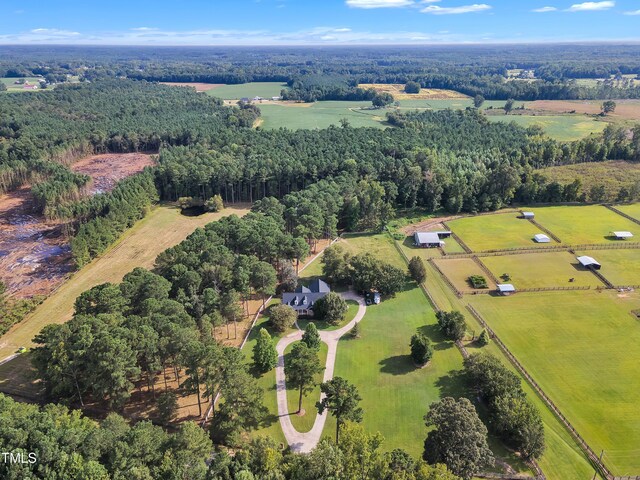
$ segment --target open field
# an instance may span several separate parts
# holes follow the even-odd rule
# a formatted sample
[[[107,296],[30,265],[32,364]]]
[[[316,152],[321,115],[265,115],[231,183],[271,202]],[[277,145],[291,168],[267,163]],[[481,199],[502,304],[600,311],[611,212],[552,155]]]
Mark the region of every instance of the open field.
[[[602,100],[537,100],[526,104],[526,108],[551,112],[563,113],[574,112],[579,114],[596,115],[601,113]],[[640,120],[640,100],[615,100],[617,106],[615,112],[606,117],[610,119],[631,120]]]
[[[600,273],[615,286],[625,286],[640,285],[640,250],[636,249],[617,249],[615,250],[580,251],[575,254],[593,256],[602,266]]]
[[[380,93],[386,92],[391,94],[395,100],[414,100],[437,99],[444,99],[444,100],[461,98],[462,99],[468,98],[468,96],[454,90],[423,88],[416,94],[409,94],[404,91],[405,85],[403,84],[359,84],[358,87],[365,89],[373,89]]]
[[[607,201],[614,201],[622,187],[630,189],[636,185],[640,184],[640,163],[636,163],[623,161],[607,161],[603,162],[592,162],[546,168],[536,171],[543,175],[551,181],[556,181],[561,184],[568,184],[579,178],[582,183],[582,191],[588,193],[593,186],[604,186],[606,194]]]
[[[546,253],[530,253],[514,255],[492,256],[479,258],[496,277],[500,278],[506,272],[510,277],[509,283],[513,284],[518,289],[560,287],[576,287],[589,286],[593,288],[598,287],[604,287],[603,283],[592,273],[579,265],[574,255],[567,252],[550,252]],[[603,250],[602,252],[620,252]],[[568,281],[573,278],[573,282]]]
[[[474,289],[472,285],[468,282],[468,278],[473,275],[478,275],[482,276],[487,280],[488,290],[494,290],[497,288],[495,283],[488,276],[475,261],[470,258],[459,258],[461,259],[436,260],[434,261],[439,268],[454,286],[460,291],[466,291]]]
[[[112,191],[119,181],[143,171],[145,167],[151,166],[155,165],[155,159],[151,154],[139,153],[126,153],[124,154],[105,154],[93,155],[82,159],[74,163],[70,167],[74,172],[87,175],[91,177],[91,181],[87,192],[91,195]]]
[[[296,104],[286,103],[258,104],[262,113],[260,126],[265,129],[274,129],[282,127],[293,129],[322,129],[333,125],[340,126],[340,119],[347,119],[353,127],[372,127],[383,128],[386,120],[386,109],[370,109],[372,102],[360,101],[322,101],[309,104]]]
[[[548,395],[553,400],[595,451],[605,450],[604,460],[617,475],[636,474],[640,471],[640,413],[637,407],[637,392],[640,387],[640,378],[637,374],[637,360],[640,356],[640,324],[629,312],[640,307],[640,293],[620,294],[614,291],[554,292],[523,294],[507,297],[475,296],[470,300],[496,332]]]
[[[617,209],[638,220],[640,220],[640,203],[634,203],[636,204],[626,205],[620,205],[616,206]]]
[[[611,231],[630,231],[640,236],[640,225],[633,222],[600,205],[591,205],[589,206],[560,206],[536,208],[529,209],[535,213],[536,221],[559,237],[564,244],[576,245],[585,244],[597,244],[617,242],[609,236]]]
[[[159,82],[165,85],[173,86],[186,87],[190,87],[195,88],[197,92],[205,92],[219,87],[226,86],[222,84],[202,83],[196,82]]]
[[[540,115],[512,114],[510,115],[487,115],[488,119],[492,121],[508,122],[513,122],[525,128],[530,126],[537,125],[541,127],[547,135],[559,141],[572,141],[581,139],[595,133],[599,133],[603,131],[608,124],[582,115]]]
[[[533,239],[534,235],[542,232],[534,225],[526,220],[519,218],[520,214],[515,212],[497,214],[463,218],[448,222],[449,226],[462,240],[474,252],[523,247],[533,247],[537,245]]]
[[[157,255],[166,249],[177,244],[189,235],[196,228],[227,215],[234,214],[243,215],[249,210],[245,205],[231,206],[218,213],[205,214],[197,217],[182,216],[178,207],[164,205],[154,209],[142,220],[137,223],[122,236],[120,240],[103,255],[78,272],[40,305],[33,314],[12,329],[0,339],[0,360],[11,354],[19,347],[32,345],[31,340],[47,323],[62,323],[71,318],[75,299],[85,290],[102,283],[120,281],[124,275],[136,267],[152,267]]]
[[[288,88],[286,83],[274,82],[253,82],[249,83],[232,85],[216,85],[212,88],[205,91],[209,95],[227,100],[238,100],[244,97],[251,99],[257,96],[265,98],[270,98],[276,96],[280,96],[282,90]]]
[[[14,78],[4,77],[0,79],[0,83],[3,83],[7,88],[5,93],[22,92],[29,92],[36,91],[40,90],[40,83],[41,78],[31,77],[24,77],[21,79],[27,81],[31,85],[37,85],[39,89],[32,89],[24,88],[24,84],[18,84],[14,83],[20,78]]]

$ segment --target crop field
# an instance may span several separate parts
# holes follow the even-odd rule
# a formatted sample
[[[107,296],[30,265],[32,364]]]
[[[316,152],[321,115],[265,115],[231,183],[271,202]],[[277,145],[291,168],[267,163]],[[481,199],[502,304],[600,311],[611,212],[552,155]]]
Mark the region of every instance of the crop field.
[[[620,205],[616,206],[617,209],[638,220],[640,220],[640,203],[634,203],[636,204],[626,205]]]
[[[492,121],[508,122],[513,122],[525,128],[534,125],[540,126],[550,137],[560,141],[572,141],[581,139],[595,133],[601,133],[608,124],[582,115],[513,115],[487,115],[488,119]]]
[[[321,101],[313,103],[281,103],[257,104],[263,113],[259,120],[261,127],[265,129],[276,129],[282,127],[293,129],[322,129],[333,125],[340,126],[340,119],[347,119],[352,127],[368,127],[385,128],[386,110],[382,109],[371,109],[371,102],[361,101]]]
[[[269,98],[276,96],[280,96],[282,89],[288,88],[287,85],[279,82],[251,82],[251,83],[228,85],[217,85],[213,88],[206,90],[206,94],[226,100],[237,100],[246,97],[251,99],[258,96],[265,98]]]
[[[640,384],[637,367],[640,356],[640,324],[630,311],[640,308],[640,293],[597,292],[593,291],[578,292],[523,293],[508,297],[474,296],[470,300],[504,342],[595,451],[605,450],[604,461],[617,475],[636,474],[640,471],[640,411],[637,407],[637,394]]]
[[[5,93],[16,92],[27,92],[36,91],[40,89],[40,78],[32,77],[14,78],[4,77],[0,78],[0,82],[4,84],[7,88]],[[25,89],[23,84],[16,84],[15,82],[19,80],[23,80],[27,81],[31,85],[37,85],[39,89],[35,90]]]
[[[43,302],[32,315],[14,327],[0,339],[0,359],[5,358],[21,346],[30,347],[32,339],[44,325],[54,322],[62,323],[72,318],[74,301],[82,292],[102,283],[120,281],[124,275],[136,267],[151,268],[158,254],[181,241],[197,228],[231,213],[242,215],[248,211],[246,205],[229,207],[220,212],[191,217],[181,215],[178,208],[171,206],[161,206],[156,208],[124,234],[119,241],[104,254],[78,272]]]
[[[519,289],[558,287],[579,287],[588,286],[592,288],[605,286],[592,272],[581,267],[577,261],[576,256],[566,252],[549,252],[547,253],[530,253],[514,255],[490,256],[479,258],[496,277],[501,278],[503,274],[508,274],[510,278],[509,282]],[[604,250],[597,252],[613,252]],[[621,251],[612,251],[617,253]]]
[[[615,286],[627,286],[640,285],[640,249],[616,249],[614,250],[606,250],[584,251],[576,252],[576,255],[586,255],[591,256],[597,260],[602,266],[600,273]]]
[[[527,108],[532,109],[550,112],[565,113],[573,112],[577,114],[598,115],[601,113],[602,100],[537,100],[526,104]],[[607,115],[608,121],[623,120],[636,120],[640,119],[640,100],[616,100],[616,108],[615,112]]]
[[[447,100],[449,99],[468,98],[468,96],[456,91],[443,89],[422,88],[418,94],[409,94],[404,91],[405,85],[403,84],[359,84],[358,87],[365,89],[373,89],[380,93],[386,92],[391,94],[395,100],[411,100],[440,99]]]
[[[463,218],[448,222],[449,227],[454,231],[471,250],[475,252],[523,247],[533,247],[537,245],[532,238],[541,231],[529,221],[519,218],[520,212],[511,212],[498,214]]]
[[[537,208],[530,209],[535,213],[535,217],[538,222],[559,237],[564,244],[576,245],[585,244],[596,244],[616,242],[610,235],[612,231],[629,231],[640,236],[640,225],[633,222],[602,206],[596,205],[588,206],[560,206]]]
[[[449,280],[458,290],[463,291],[474,290],[467,279],[472,275],[481,275],[487,280],[488,290],[496,290],[496,285],[481,268],[475,261],[470,258],[461,258],[459,259],[436,260],[434,261],[440,269]]]

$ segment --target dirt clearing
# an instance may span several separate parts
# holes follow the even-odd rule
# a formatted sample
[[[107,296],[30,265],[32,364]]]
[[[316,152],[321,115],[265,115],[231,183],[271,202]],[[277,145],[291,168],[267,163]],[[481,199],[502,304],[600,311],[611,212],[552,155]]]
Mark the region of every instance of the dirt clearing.
[[[151,154],[141,153],[128,153],[126,154],[102,154],[90,156],[80,160],[71,165],[71,169],[75,172],[87,175],[92,178],[88,193],[91,195],[108,192],[114,189],[118,182],[128,177],[141,172],[144,168],[155,164],[155,160]]]
[[[557,113],[574,113],[596,115],[601,113],[602,100],[569,101],[559,100],[537,100],[539,101],[527,102],[526,109],[545,111]],[[607,118],[630,120],[640,120],[640,100],[615,100],[616,104],[616,109],[614,113],[607,115]]]
[[[447,100],[450,99],[457,99],[468,98],[468,96],[456,91],[451,90],[424,88],[420,90],[420,93],[414,94],[408,94],[404,92],[405,84],[360,84],[357,86],[364,89],[368,89],[372,88],[378,92],[386,92],[391,94],[395,100],[410,100],[441,99]]]
[[[172,86],[187,87],[191,87],[195,88],[197,92],[205,92],[224,85],[224,84],[197,83],[183,82],[159,82],[162,84]]]

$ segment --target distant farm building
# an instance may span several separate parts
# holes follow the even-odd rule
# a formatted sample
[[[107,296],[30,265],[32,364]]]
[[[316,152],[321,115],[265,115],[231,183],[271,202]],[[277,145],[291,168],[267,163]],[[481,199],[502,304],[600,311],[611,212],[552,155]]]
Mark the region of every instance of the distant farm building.
[[[535,215],[533,212],[522,212],[522,218],[527,219],[534,219]]]
[[[249,103],[250,101],[251,100],[247,97],[243,97],[239,100],[244,103]]]
[[[441,239],[437,232],[416,232],[414,235],[414,242],[415,246],[425,248],[433,248],[442,247],[446,244]]]
[[[633,238],[633,234],[631,232],[625,231],[616,231],[612,232],[613,236],[618,240],[624,240],[628,239]]]
[[[551,240],[550,239],[547,235],[543,234],[536,234],[534,237],[535,242],[540,243],[550,243]]]
[[[23,89],[31,90],[35,90],[39,87],[37,85],[33,85],[31,84],[25,83],[23,87]]]
[[[511,284],[498,284],[497,287],[499,295],[508,296],[517,292],[516,291],[515,287]]]
[[[593,258],[589,256],[579,256],[581,257],[577,257],[577,259],[581,265],[588,269],[599,270],[601,269],[601,264],[599,263]]]
[[[313,307],[316,301],[327,295],[331,290],[328,284],[318,278],[312,282],[308,287],[300,286],[292,293],[284,293],[282,299],[282,303],[291,307],[296,311],[299,316],[313,316]]]
[[[281,97],[279,96],[275,96],[271,97],[272,102],[273,101],[277,101],[281,100]]]

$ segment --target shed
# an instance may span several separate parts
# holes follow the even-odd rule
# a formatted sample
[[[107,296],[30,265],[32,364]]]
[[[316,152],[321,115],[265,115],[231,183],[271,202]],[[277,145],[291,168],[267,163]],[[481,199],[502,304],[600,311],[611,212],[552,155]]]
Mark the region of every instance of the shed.
[[[435,248],[444,246],[445,242],[440,239],[438,233],[434,232],[416,232],[414,235],[414,240],[415,246],[426,248]]]
[[[550,243],[551,240],[550,239],[547,235],[543,234],[535,234],[534,237],[535,242],[540,243]]]
[[[619,240],[623,240],[633,238],[633,234],[631,232],[625,231],[614,231],[612,233],[615,238]]]
[[[601,264],[599,263],[593,258],[589,256],[580,256],[576,258],[580,263],[580,264],[586,268],[590,269],[599,270],[601,269]]]
[[[440,239],[446,238],[450,238],[452,234],[452,232],[450,231],[437,231],[433,233],[436,233]]]
[[[516,292],[516,291],[515,287],[511,284],[499,284],[497,285],[498,291],[501,295],[506,296],[510,295]]]
[[[535,216],[536,215],[532,212],[522,212],[522,218],[527,219],[533,219]]]

